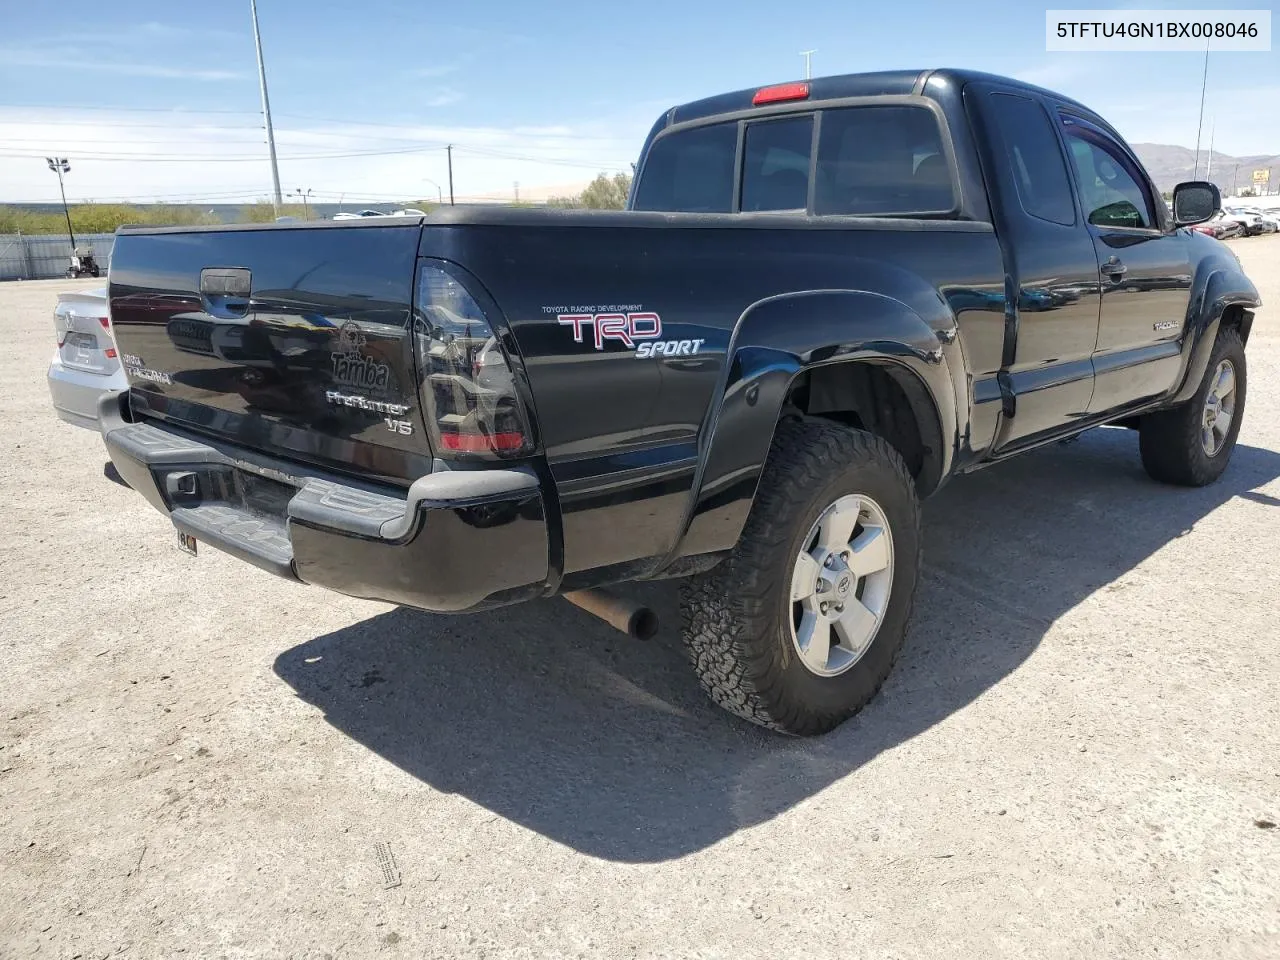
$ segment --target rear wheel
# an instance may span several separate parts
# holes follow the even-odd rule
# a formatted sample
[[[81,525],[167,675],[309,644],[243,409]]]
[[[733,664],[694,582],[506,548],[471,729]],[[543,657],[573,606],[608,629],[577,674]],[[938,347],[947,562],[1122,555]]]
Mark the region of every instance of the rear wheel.
[[[1165,483],[1187,486],[1204,486],[1217,480],[1227,467],[1240,429],[1246,398],[1246,367],[1244,347],[1237,330],[1228,328],[1220,331],[1199,389],[1190,400],[1174,408],[1143,416],[1140,428],[1140,449],[1144,467],[1152,478]]]
[[[682,590],[683,632],[697,675],[713,701],[733,713],[765,727],[793,734],[824,733],[852,715],[874,696],[890,671],[904,638],[917,582],[920,550],[919,507],[913,482],[900,456],[881,437],[821,420],[807,419],[780,423],[750,516],[737,546],[726,560],[709,572],[686,580]]]

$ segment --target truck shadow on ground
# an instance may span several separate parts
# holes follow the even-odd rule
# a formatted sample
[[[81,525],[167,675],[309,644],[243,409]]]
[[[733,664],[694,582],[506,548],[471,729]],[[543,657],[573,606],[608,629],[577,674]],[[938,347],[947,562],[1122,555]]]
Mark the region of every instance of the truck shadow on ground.
[[[674,584],[649,584],[636,588],[659,612],[665,627],[651,643],[630,641],[560,599],[469,617],[446,617],[399,609],[299,645],[277,657],[274,670],[305,700],[321,708],[330,724],[437,790],[457,793],[512,821],[589,855],[623,862],[654,862],[691,853],[786,810],[885,751],[917,735],[973,701],[1028,660],[1054,620],[1176,538],[1190,534],[1201,519],[1233,496],[1280,506],[1257,489],[1280,475],[1280,454],[1241,445],[1221,482],[1198,491],[1163,487],[1147,479],[1138,461],[1136,433],[1103,428],[1068,446],[1055,446],[956,481],[926,505],[925,570],[905,650],[879,697],[856,718],[826,737],[799,741],[761,732],[712,707],[705,699],[684,659],[679,637]]]

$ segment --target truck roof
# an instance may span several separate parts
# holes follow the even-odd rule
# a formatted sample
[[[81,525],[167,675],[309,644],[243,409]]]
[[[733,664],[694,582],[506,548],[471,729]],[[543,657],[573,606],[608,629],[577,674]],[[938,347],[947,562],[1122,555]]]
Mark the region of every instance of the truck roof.
[[[933,80],[948,82],[958,88],[973,80],[991,81],[1040,93],[1046,93],[1066,102],[1076,103],[1069,98],[1022,81],[976,71],[947,68],[901,70],[859,73],[813,78],[809,80],[810,94],[806,102],[874,96],[899,96],[924,93],[926,82]],[[667,112],[660,127],[752,108],[752,97],[763,87],[771,84],[757,86],[706,98],[674,107]]]

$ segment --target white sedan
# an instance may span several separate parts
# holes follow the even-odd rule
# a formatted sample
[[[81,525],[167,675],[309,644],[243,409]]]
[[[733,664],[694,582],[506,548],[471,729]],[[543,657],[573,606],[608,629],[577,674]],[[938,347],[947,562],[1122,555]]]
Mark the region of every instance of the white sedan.
[[[47,374],[52,402],[58,416],[66,422],[97,431],[98,427],[97,403],[104,392],[126,390],[128,385],[111,330],[105,289],[59,293],[54,315],[57,346]]]

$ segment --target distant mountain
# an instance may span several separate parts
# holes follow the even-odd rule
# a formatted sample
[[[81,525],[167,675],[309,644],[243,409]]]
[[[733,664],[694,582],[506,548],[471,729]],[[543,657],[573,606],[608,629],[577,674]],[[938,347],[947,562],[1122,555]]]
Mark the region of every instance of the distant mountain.
[[[1169,191],[1178,183],[1194,179],[1196,167],[1195,150],[1179,146],[1143,143],[1133,143],[1132,147],[1162,193]],[[1252,185],[1252,174],[1255,169],[1271,169],[1270,189],[1273,193],[1280,188],[1280,155],[1261,155],[1237,157],[1214,151],[1208,177],[1219,186],[1225,196]],[[1200,159],[1200,178],[1205,180],[1209,151],[1203,150]]]

